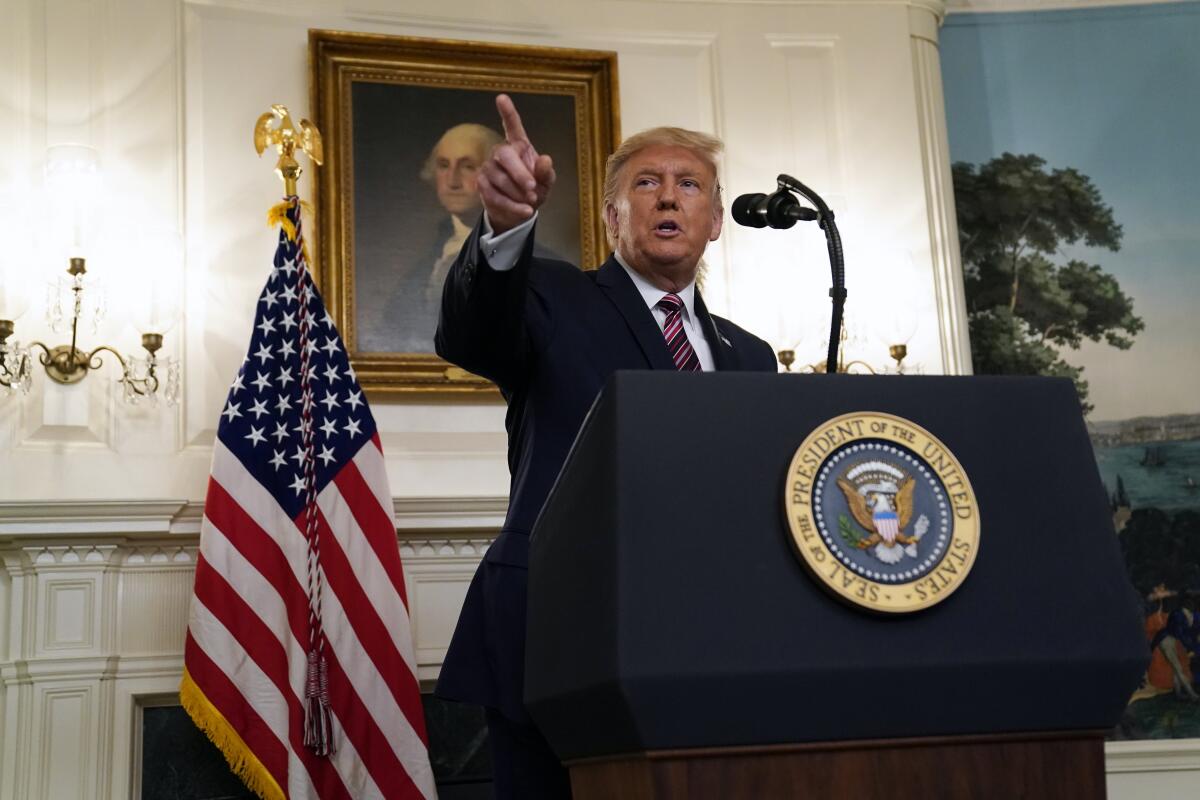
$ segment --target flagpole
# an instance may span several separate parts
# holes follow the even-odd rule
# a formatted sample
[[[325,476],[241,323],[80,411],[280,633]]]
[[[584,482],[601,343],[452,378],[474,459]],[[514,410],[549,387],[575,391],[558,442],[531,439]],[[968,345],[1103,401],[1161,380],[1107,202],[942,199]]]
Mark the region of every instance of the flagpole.
[[[320,800],[381,795],[427,800],[436,798],[404,580],[383,451],[376,425],[344,344],[314,282],[302,230],[303,203],[297,189],[303,152],[315,165],[321,162],[321,136],[307,120],[295,125],[284,106],[274,106],[255,123],[254,142],[259,154],[274,146],[285,195],[267,214],[277,240],[271,269],[258,296],[247,352],[229,389],[217,425],[185,644],[180,699],[190,718],[220,750],[233,770],[261,800]]]
[[[296,272],[296,291],[300,299],[298,316],[300,353],[301,425],[305,503],[305,535],[307,546],[307,595],[309,611],[308,626],[309,632],[304,700],[304,745],[317,755],[327,757],[336,751],[328,687],[328,667],[324,652],[327,643],[322,620],[323,581],[321,567],[316,490],[316,467],[310,339],[312,320],[309,308],[311,276],[308,267],[308,252],[302,236],[301,203],[298,194],[298,180],[304,171],[296,157],[298,149],[319,167],[323,160],[323,143],[318,129],[305,118],[296,129],[286,106],[274,104],[270,110],[259,117],[254,129],[254,146],[260,156],[269,146],[275,146],[279,156],[274,173],[284,182],[285,192],[283,202],[273,207],[268,214],[268,224],[281,226],[284,235],[295,244],[300,255]]]

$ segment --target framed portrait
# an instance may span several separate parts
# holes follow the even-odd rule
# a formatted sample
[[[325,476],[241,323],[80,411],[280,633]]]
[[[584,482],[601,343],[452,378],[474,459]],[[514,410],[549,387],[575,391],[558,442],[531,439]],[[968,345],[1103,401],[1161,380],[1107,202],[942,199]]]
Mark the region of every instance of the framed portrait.
[[[493,385],[436,357],[433,343],[446,273],[482,212],[475,186],[476,171],[503,136],[494,96],[502,92],[512,97],[534,146],[554,159],[557,179],[552,196],[539,212],[537,247],[588,268],[602,262],[607,255],[601,204],[605,161],[619,140],[616,54],[608,52],[310,30],[311,107],[325,144],[325,164],[316,170],[316,277],[327,306],[341,332],[360,383],[372,395],[420,394],[421,399],[462,397],[497,392]]]

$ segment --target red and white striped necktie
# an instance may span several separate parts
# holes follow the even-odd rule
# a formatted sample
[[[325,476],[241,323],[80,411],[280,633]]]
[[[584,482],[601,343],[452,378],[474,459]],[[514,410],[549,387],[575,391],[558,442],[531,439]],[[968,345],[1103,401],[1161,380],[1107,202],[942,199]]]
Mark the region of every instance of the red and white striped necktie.
[[[701,371],[701,364],[685,332],[682,318],[683,300],[675,293],[667,293],[655,305],[666,312],[666,318],[663,327],[663,332],[668,349],[678,370],[683,371]]]

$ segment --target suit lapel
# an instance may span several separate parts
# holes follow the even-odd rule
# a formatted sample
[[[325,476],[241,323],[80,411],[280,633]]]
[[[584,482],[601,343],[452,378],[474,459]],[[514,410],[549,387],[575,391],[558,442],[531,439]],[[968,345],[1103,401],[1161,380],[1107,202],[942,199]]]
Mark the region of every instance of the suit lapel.
[[[706,306],[698,289],[694,295],[694,304],[697,316],[713,357],[715,369],[719,371],[730,370],[736,370],[740,368],[740,359],[730,340],[720,332]]]
[[[622,315],[651,367],[655,369],[676,369],[667,349],[663,335],[639,291],[620,264],[612,256],[599,268],[596,280],[597,284]]]

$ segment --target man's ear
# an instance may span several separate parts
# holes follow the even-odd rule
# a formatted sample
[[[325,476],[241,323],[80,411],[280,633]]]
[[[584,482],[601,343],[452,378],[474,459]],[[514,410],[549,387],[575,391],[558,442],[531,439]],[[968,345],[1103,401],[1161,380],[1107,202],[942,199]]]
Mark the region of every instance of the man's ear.
[[[714,205],[713,212],[713,226],[709,241],[716,241],[719,237],[722,231],[723,225],[723,208]]]
[[[604,218],[609,235],[614,241],[618,239],[618,221],[619,219],[617,210],[614,204],[610,202],[604,206]]]

